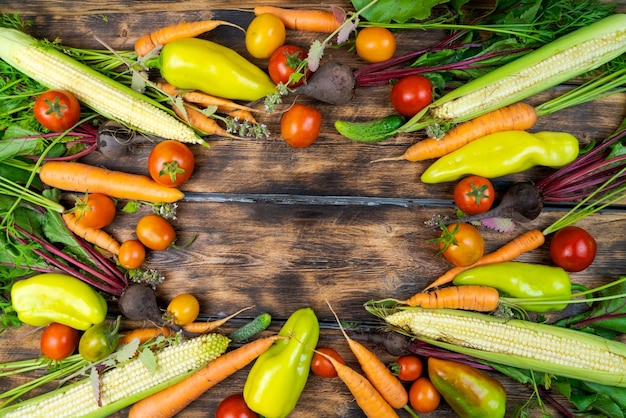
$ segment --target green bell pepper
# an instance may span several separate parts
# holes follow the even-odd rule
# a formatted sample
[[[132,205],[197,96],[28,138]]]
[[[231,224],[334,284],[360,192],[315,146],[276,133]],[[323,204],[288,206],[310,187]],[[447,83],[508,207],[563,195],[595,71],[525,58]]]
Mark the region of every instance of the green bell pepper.
[[[559,168],[573,161],[579,155],[579,143],[576,137],[568,133],[560,132],[545,132],[531,133],[524,131],[504,131],[485,136],[471,142],[459,149],[438,159],[422,174],[421,179],[423,183],[437,183],[455,181],[464,176],[472,174],[489,178],[493,178],[524,171],[534,166],[539,165],[555,168]]]
[[[288,319],[278,334],[291,338],[279,340],[256,360],[249,373],[243,389],[244,399],[249,408],[266,418],[283,418],[289,415],[294,408],[302,392],[307,381],[313,356],[319,337],[319,322],[312,308],[303,308],[294,312]]]
[[[145,66],[159,68],[162,76],[167,82],[180,89],[199,90],[212,95],[234,100],[255,101],[276,91],[276,86],[265,72],[233,50],[219,44],[207,40],[196,38],[185,38],[165,44],[157,58],[146,60]]]
[[[513,261],[473,267],[458,274],[452,282],[456,285],[481,285],[494,287],[505,296],[516,298],[532,299],[537,297],[561,301],[568,301],[571,297],[572,284],[568,273],[560,267]],[[518,303],[513,300],[519,306],[527,311],[538,312],[558,311],[567,307],[567,303],[560,304],[540,303],[525,304],[522,302]]]
[[[33,326],[44,326],[54,322],[60,323],[79,330],[86,330],[94,324],[98,324],[104,321],[107,311],[107,303],[103,296],[86,283],[72,276],[61,274],[45,273],[22,280],[16,281],[11,288],[11,301],[20,321]]]
[[[428,357],[428,375],[432,383],[449,405],[457,414],[461,418],[495,418],[504,417],[506,412],[506,391],[501,383],[484,372],[470,365],[458,362]]]

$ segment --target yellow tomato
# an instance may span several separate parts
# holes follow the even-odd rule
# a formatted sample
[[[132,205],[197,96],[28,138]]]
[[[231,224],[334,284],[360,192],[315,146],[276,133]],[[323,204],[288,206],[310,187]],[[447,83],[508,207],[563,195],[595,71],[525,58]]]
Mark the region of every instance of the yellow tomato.
[[[372,63],[384,61],[390,59],[396,51],[396,42],[395,37],[392,32],[385,28],[381,27],[368,27],[360,30],[356,38],[356,50],[359,57],[368,62]]]
[[[265,13],[254,18],[248,27],[246,31],[245,41],[247,50],[253,57],[260,59],[266,59],[270,57],[274,51],[284,44],[286,37],[286,31],[283,22],[276,16],[269,13]]]

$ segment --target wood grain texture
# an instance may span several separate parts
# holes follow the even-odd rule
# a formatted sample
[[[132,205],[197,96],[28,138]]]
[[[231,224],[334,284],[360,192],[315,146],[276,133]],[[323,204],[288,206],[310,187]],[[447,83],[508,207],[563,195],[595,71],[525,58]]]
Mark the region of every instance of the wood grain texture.
[[[369,299],[410,297],[450,267],[430,241],[435,232],[422,233],[423,224],[436,214],[455,216],[451,194],[454,184],[424,185],[418,179],[429,163],[390,162],[371,164],[372,159],[403,154],[406,147],[425,137],[423,132],[405,134],[377,144],[354,143],[340,136],[333,128],[335,119],[366,120],[392,113],[388,100],[389,86],[357,89],[353,103],[341,107],[325,106],[300,97],[298,101],[316,106],[323,114],[322,134],[315,144],[305,149],[288,148],[279,137],[280,114],[260,114],[258,119],[267,125],[273,135],[267,140],[223,140],[209,137],[210,148],[194,147],[197,165],[192,179],[181,188],[187,196],[180,203],[174,224],[180,244],[195,239],[189,246],[150,253],[146,264],[168,277],[156,295],[163,306],[177,293],[190,292],[200,297],[202,318],[220,318],[248,305],[256,306],[222,328],[226,333],[263,311],[274,316],[269,332],[276,332],[291,312],[303,306],[313,306],[323,326],[320,344],[335,347],[352,367],[358,368],[325,302],[330,301],[341,319],[365,330],[382,325],[362,308]],[[16,13],[33,22],[28,31],[38,38],[59,39],[66,45],[82,48],[103,48],[98,39],[115,49],[131,49],[138,36],[166,24],[211,17],[229,20],[245,27],[252,18],[254,4],[276,4],[267,0],[237,2],[237,10],[229,1],[95,0],[76,2],[64,0],[3,0],[0,11]],[[590,269],[572,275],[572,280],[591,287],[624,275],[626,249],[623,231],[626,214],[620,206],[579,222],[598,240],[598,254]],[[583,144],[609,136],[625,116],[626,94],[616,95],[540,118],[533,130],[563,130],[575,134]],[[355,418],[364,416],[340,380],[311,377],[292,417],[340,417]],[[40,330],[25,327],[0,334],[0,362],[38,357]],[[242,390],[248,369],[244,369],[214,388],[178,415],[187,418],[213,416],[220,399]],[[145,143],[123,158],[109,160],[95,152],[83,161],[133,173],[147,174],[146,164],[152,143]],[[508,235],[484,230],[487,252],[495,249],[527,229],[543,229],[564,214],[567,208],[548,206],[539,218]],[[398,54],[440,40],[443,33],[402,31],[398,36]],[[145,208],[134,214],[121,213],[107,230],[120,241],[134,237],[135,222],[149,210]],[[221,27],[202,37],[221,42],[246,55],[242,33],[233,28]],[[508,416],[530,397],[531,390],[494,373],[508,389]],[[540,178],[550,170],[538,168],[494,180],[498,194],[515,181]],[[330,49],[324,59],[338,59],[356,69],[364,63],[347,49]],[[305,47],[322,35],[289,31],[289,42]],[[549,263],[548,244],[519,258],[523,261]],[[549,100],[572,86],[560,86],[528,99],[534,105]],[[0,379],[0,392],[26,381],[29,376]],[[452,417],[456,416],[445,403],[437,412],[420,416]],[[323,3],[295,0],[290,7],[326,7]],[[379,346],[370,345],[386,362],[394,359]],[[549,320],[581,308],[572,307],[561,313],[548,315]],[[620,11],[626,11],[626,1],[614,2]],[[339,1],[337,5],[352,10],[349,1]],[[265,69],[267,62],[251,60]],[[485,1],[475,1],[471,5],[484,6]],[[113,416],[126,417],[127,409]],[[111,316],[118,312],[111,306]]]

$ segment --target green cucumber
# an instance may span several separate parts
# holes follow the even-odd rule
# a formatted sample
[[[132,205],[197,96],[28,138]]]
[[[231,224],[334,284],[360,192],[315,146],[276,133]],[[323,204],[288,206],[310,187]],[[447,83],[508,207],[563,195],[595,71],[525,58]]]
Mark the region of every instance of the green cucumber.
[[[244,341],[250,338],[260,332],[266,329],[270,325],[271,319],[271,315],[267,313],[262,313],[255,318],[251,321],[239,328],[229,334],[228,337],[231,341],[235,343],[239,343]]]
[[[394,114],[382,118],[361,122],[352,122],[340,120],[335,121],[335,127],[338,132],[350,140],[358,142],[379,142],[392,137],[397,134],[398,129],[405,123],[405,118],[400,115]]]

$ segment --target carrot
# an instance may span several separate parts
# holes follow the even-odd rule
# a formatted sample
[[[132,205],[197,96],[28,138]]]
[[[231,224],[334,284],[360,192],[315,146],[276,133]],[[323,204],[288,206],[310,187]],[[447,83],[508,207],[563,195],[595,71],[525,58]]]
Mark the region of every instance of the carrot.
[[[171,331],[168,327],[164,326],[162,327],[154,327],[138,328],[125,331],[120,333],[119,344],[126,344],[130,342],[135,339],[139,340],[140,344],[158,336],[163,335],[165,338],[171,334]]]
[[[485,114],[458,125],[445,134],[441,139],[428,138],[411,145],[402,156],[373,160],[373,162],[407,160],[413,162],[437,158],[448,154],[477,139],[492,133],[508,130],[527,130],[535,124],[537,117],[534,107],[522,102],[518,102]]]
[[[134,47],[135,51],[138,56],[144,56],[157,47],[179,39],[195,37],[204,33],[212,30],[221,25],[225,25],[235,27],[245,32],[243,28],[235,24],[221,20],[204,20],[192,22],[183,22],[173,25],[164,27],[140,37],[135,43]]]
[[[176,96],[180,94],[183,99],[188,102],[204,106],[205,107],[216,106],[219,111],[247,110],[247,111],[252,112],[256,111],[255,109],[242,105],[231,100],[207,94],[201,91],[194,90],[192,91],[181,91],[171,84],[164,82],[158,82],[156,85],[158,89],[171,96]]]
[[[543,232],[539,230],[529,230],[506,244],[495,251],[484,255],[475,263],[469,266],[463,267],[455,267],[449,270],[424,289],[424,291],[450,283],[460,273],[470,268],[489,264],[493,264],[512,260],[524,253],[540,247],[545,241],[545,236]]]
[[[237,136],[231,134],[223,128],[212,118],[207,116],[200,111],[190,106],[185,105],[185,113],[177,106],[172,107],[177,115],[188,123],[194,128],[202,132],[206,135],[215,135],[230,138],[237,138]]]
[[[100,229],[87,227],[79,223],[78,222],[78,218],[74,213],[66,212],[61,215],[68,229],[72,232],[86,241],[96,246],[113,254],[118,255],[119,253],[120,245],[111,235]]]
[[[334,367],[339,377],[350,391],[361,409],[367,417],[399,417],[393,408],[376,389],[369,380],[348,366],[341,363],[325,353],[314,350],[320,355],[328,359]]]
[[[67,191],[101,193],[114,198],[155,202],[175,202],[183,198],[184,194],[178,189],[160,185],[147,176],[111,170],[82,163],[63,161],[49,161],[42,165],[39,172],[39,176],[42,182],[52,187]]]
[[[254,11],[256,16],[267,13],[270,13],[278,17],[288,29],[327,33],[331,33],[335,31],[340,27],[341,23],[337,18],[334,13],[320,10],[300,9],[288,9],[270,6],[255,6]]]
[[[346,339],[351,350],[354,354],[367,378],[388,404],[395,408],[406,408],[409,400],[407,391],[401,382],[381,360],[375,354],[360,343],[354,340],[348,336],[331,305],[327,302],[328,306],[338,322],[341,331]]]
[[[250,111],[243,109],[239,109],[227,112],[227,115],[232,118],[238,118],[238,119],[247,121],[248,123],[257,124],[256,120]]]
[[[490,312],[496,310],[499,304],[499,293],[497,289],[488,286],[468,285],[466,286],[449,286],[429,292],[424,292],[418,293],[407,300],[400,302],[411,306],[419,306],[425,308],[441,308],[471,310],[483,312]]]
[[[254,307],[254,305],[242,309],[228,316],[218,320],[213,321],[199,322],[193,322],[184,326],[184,331],[195,334],[199,334],[211,332],[239,314],[245,311]]]
[[[217,384],[249,364],[264,352],[278,339],[286,337],[274,335],[256,340],[224,354],[212,361],[190,376],[182,381],[143,399],[133,405],[129,412],[129,418],[159,418],[172,417],[208,390]]]

